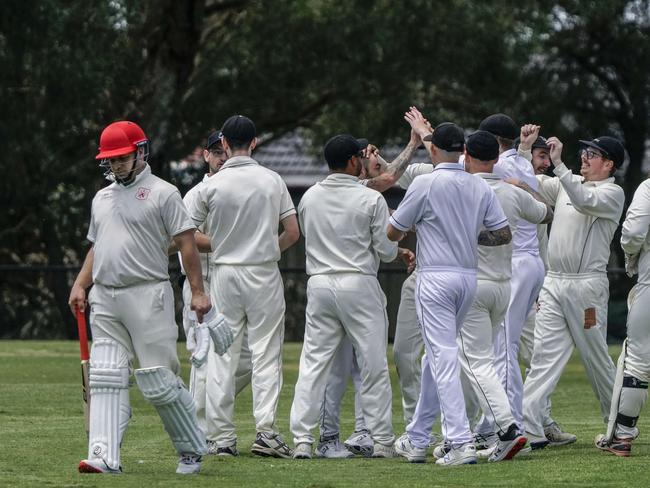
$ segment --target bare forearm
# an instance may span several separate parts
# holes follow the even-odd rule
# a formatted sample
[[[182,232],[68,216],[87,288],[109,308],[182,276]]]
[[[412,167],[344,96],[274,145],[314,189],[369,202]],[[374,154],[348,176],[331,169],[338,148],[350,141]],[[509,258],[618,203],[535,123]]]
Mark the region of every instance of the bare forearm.
[[[283,252],[289,248],[296,242],[294,239],[292,235],[285,230],[279,235],[278,240],[280,251]]]
[[[478,244],[481,245],[491,247],[503,245],[508,244],[512,239],[511,231],[509,225],[502,228],[492,231],[485,230],[480,232],[478,238]]]
[[[176,242],[179,247],[182,261],[191,290],[193,294],[199,292],[203,293],[204,291],[202,275],[202,270],[198,250],[192,236],[190,239],[186,238],[179,242],[178,239]]]
[[[405,148],[392,162],[387,165],[386,171],[391,174],[397,177],[398,180],[404,172],[408,166],[410,162],[415,151],[417,150],[418,144],[413,142],[409,142]]]
[[[94,258],[94,247],[91,247],[87,254],[85,258],[81,269],[79,273],[76,278],[73,286],[78,286],[86,290],[92,283],[92,270]]]

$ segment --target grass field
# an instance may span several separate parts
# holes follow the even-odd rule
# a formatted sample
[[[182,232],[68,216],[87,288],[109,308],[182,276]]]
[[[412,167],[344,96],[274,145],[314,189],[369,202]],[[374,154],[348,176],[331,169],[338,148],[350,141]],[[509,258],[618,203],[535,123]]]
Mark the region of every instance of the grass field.
[[[366,487],[506,486],[536,487],[547,486],[649,486],[648,463],[650,448],[643,436],[635,442],[631,459],[620,459],[600,452],[593,447],[592,438],[603,429],[596,402],[577,356],[571,361],[553,398],[553,416],[569,431],[578,434],[578,442],[571,446],[544,450],[511,462],[444,468],[435,465],[431,460],[425,465],[411,465],[402,459],[384,460],[365,459],[297,461],[255,458],[247,451],[254,438],[250,388],[243,391],[236,408],[241,457],[227,459],[206,457],[200,477],[181,477],[174,474],[177,458],[154,410],[143,399],[137,388],[130,389],[134,413],[122,450],[123,475],[117,477],[81,475],[76,472],[78,461],[86,455],[86,437],[83,429],[77,344],[73,342],[32,342],[0,341],[0,487],[29,486],[124,486],[144,488],[149,486],[278,487],[302,487],[321,488],[345,486]],[[279,409],[279,429],[289,440],[288,417],[297,371],[300,344],[288,344],[285,349],[285,383]],[[395,433],[403,432],[399,393],[394,368],[391,363],[393,383],[393,413]],[[342,435],[347,436],[352,429],[352,395],[349,388],[343,409]],[[647,418],[641,418],[640,427],[644,434],[650,425]],[[179,345],[179,352],[187,365],[183,343]],[[611,354],[616,355],[619,349],[613,348]]]

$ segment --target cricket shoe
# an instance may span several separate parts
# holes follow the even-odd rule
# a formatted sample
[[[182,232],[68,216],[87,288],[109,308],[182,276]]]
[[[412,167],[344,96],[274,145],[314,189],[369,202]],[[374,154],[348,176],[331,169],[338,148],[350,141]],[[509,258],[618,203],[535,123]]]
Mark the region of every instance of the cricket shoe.
[[[369,431],[364,429],[352,433],[348,439],[344,442],[344,446],[354,454],[366,457],[371,457],[373,453],[373,449],[374,443]]]
[[[481,450],[477,450],[477,458],[482,459],[488,459],[497,447],[497,443],[494,443],[494,444],[486,449]]]
[[[236,443],[229,446],[222,447],[218,447],[216,441],[209,440],[207,441],[208,451],[208,455],[214,455],[226,457],[234,457],[240,455],[236,447]]]
[[[489,433],[474,433],[473,436],[475,446],[477,451],[481,450],[485,450],[495,444],[499,439],[498,435],[494,431]]]
[[[201,466],[202,456],[194,454],[185,454],[180,456],[179,462],[176,471],[177,474],[199,474]]]
[[[517,425],[513,423],[505,433],[499,436],[494,448],[488,458],[488,462],[496,462],[506,460],[511,460],[525,445],[527,441],[526,437],[520,434]]]
[[[441,459],[450,452],[451,448],[452,450],[451,444],[446,441],[443,441],[443,442],[436,446],[433,451],[433,456],[436,460]]]
[[[394,447],[391,445],[389,446],[377,443],[374,443],[373,447],[372,458],[393,458],[398,457]]]
[[[595,444],[598,449],[608,452],[620,457],[629,457],[631,453],[631,449],[632,439],[623,439],[615,437],[609,442],[604,434],[598,434],[595,439]]]
[[[426,448],[419,448],[413,445],[405,432],[395,441],[394,448],[397,454],[405,458],[412,463],[422,463],[426,462]]]
[[[293,459],[312,459],[312,444],[304,442],[296,444],[295,448],[292,455]]]
[[[346,448],[340,441],[338,437],[325,440],[319,442],[316,451],[316,456],[320,458],[342,459],[347,458],[354,457],[354,454]]]
[[[571,433],[563,432],[559,425],[555,422],[553,422],[544,428],[544,433],[549,442],[549,447],[566,445],[577,441],[577,436]]]
[[[448,453],[441,458],[436,460],[436,464],[440,465],[449,466],[469,464],[476,464],[477,460],[476,449],[473,443],[468,443],[457,448],[451,448]]]
[[[83,460],[79,463],[78,470],[81,473],[87,473],[110,474],[120,474],[122,470],[121,466],[117,469],[110,468],[104,461],[103,459],[90,459],[86,460]]]
[[[264,457],[287,458],[292,458],[293,454],[292,450],[284,441],[280,434],[274,433],[258,432],[257,434],[256,441],[252,444],[251,451],[252,454]]]

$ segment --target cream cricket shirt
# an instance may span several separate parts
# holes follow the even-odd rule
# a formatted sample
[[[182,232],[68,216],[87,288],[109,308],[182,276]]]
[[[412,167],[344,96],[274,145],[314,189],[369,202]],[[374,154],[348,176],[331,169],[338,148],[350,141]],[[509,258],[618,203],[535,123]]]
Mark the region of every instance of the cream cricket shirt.
[[[478,173],[473,176],[482,178],[493,189],[506,216],[513,235],[520,224],[524,222],[531,222],[536,224],[544,220],[546,216],[546,205],[538,201],[529,193],[503,181],[498,175],[491,173]],[[478,246],[478,268],[477,279],[497,281],[509,280],[511,275],[512,243],[500,246]]]
[[[482,226],[489,230],[496,230],[506,226],[508,222],[493,190],[479,177],[466,173],[462,165],[455,163],[438,163],[431,174],[415,177],[398,208],[390,218],[390,223],[399,230],[405,232],[415,225],[417,232],[417,271],[435,270],[468,271],[477,271],[477,239]]]
[[[202,185],[211,177],[207,174],[205,174],[201,182],[200,182],[188,191],[183,198],[183,202],[188,210],[189,213],[194,201],[198,195],[198,191],[201,185]],[[210,274],[209,266],[211,254],[210,252],[205,253],[201,251],[199,254],[201,263],[203,279],[209,282]],[[210,235],[207,223],[202,224],[198,230],[206,235]],[[183,265],[180,252],[179,251],[178,255],[182,273],[186,275]]]
[[[508,178],[515,178],[525,182],[535,191],[538,187],[538,182],[535,176],[532,164],[526,159],[517,153],[516,149],[511,149],[500,154],[499,159],[493,171],[503,179]],[[539,244],[537,236],[537,226],[523,220],[513,234],[513,253],[526,252],[535,254],[539,254]]]
[[[152,174],[148,164],[129,186],[125,187],[117,183],[113,183],[96,194],[92,203],[91,220],[87,238],[94,243],[93,282],[110,287],[123,287],[146,281],[161,281],[169,279],[167,250],[173,236],[194,228],[177,188]]]
[[[389,213],[387,204],[381,194],[360,184],[358,178],[350,175],[336,173],[330,175],[323,181],[314,185],[303,196],[297,209],[302,232],[305,237],[306,249],[306,273],[312,275],[352,272],[376,276],[380,261],[389,262],[397,257],[397,243],[389,241],[386,234]]]
[[[201,186],[190,210],[190,214],[194,222],[199,226],[205,222],[210,231],[213,264],[250,265],[262,264],[279,261],[281,255],[278,240],[278,229],[280,221],[296,212],[286,185],[278,174],[261,166],[252,158],[245,156],[238,156],[229,159],[220,170]]]
[[[398,186],[403,189],[408,189],[408,188],[416,177],[421,175],[433,173],[434,169],[434,165],[430,163],[414,163],[409,165],[403,174],[397,182]]]
[[[635,192],[631,203],[628,209],[625,220],[622,227],[621,242],[621,246],[626,253],[632,255],[640,254],[638,266],[638,283],[646,285],[650,284],[650,235],[649,231],[650,225],[650,180],[646,180],[639,185]]]
[[[598,272],[605,273],[610,253],[610,244],[621,217],[624,203],[624,193],[622,188],[614,182],[614,177],[595,182],[584,182],[581,176],[574,175],[564,164],[560,164],[553,170],[557,178],[550,178],[541,182],[538,191],[549,205],[554,206],[554,218],[549,238],[548,252],[549,272],[574,274]]]

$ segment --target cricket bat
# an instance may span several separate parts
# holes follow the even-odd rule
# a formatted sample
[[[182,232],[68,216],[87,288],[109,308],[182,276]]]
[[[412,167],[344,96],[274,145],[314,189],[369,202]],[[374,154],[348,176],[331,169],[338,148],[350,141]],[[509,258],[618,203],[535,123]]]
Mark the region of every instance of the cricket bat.
[[[89,378],[89,354],[87,334],[87,329],[85,313],[76,308],[76,314],[79,337],[82,380],[82,396],[84,412],[86,433],[88,434],[89,430],[89,411],[90,401]]]

